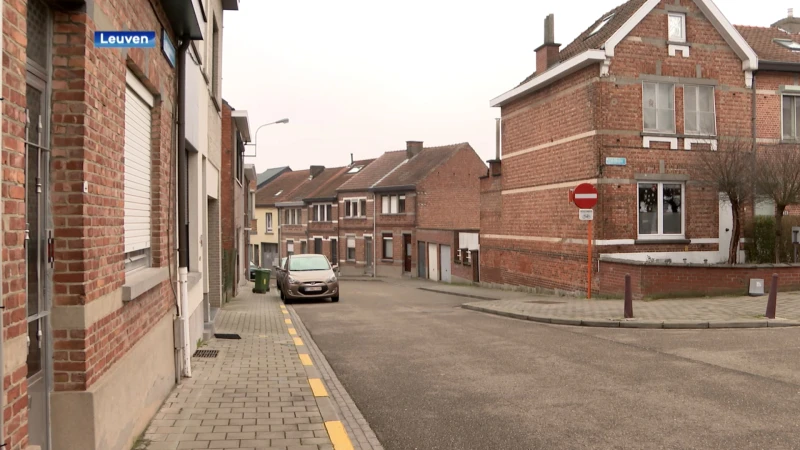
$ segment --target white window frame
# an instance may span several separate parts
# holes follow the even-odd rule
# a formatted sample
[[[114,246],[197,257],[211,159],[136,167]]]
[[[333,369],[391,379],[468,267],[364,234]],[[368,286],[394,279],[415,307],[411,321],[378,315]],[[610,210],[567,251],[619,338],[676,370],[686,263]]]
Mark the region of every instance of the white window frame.
[[[642,81],[642,100],[641,104],[642,118],[642,128],[644,132],[667,134],[676,134],[675,104],[676,106],[675,97],[675,83],[667,83],[647,81]],[[659,85],[665,85],[670,86],[672,99],[672,129],[659,129],[658,116],[658,111],[667,109],[665,108],[661,108],[658,102],[658,95]],[[645,125],[645,90],[647,85],[653,85],[655,88],[655,97],[656,103],[655,107],[656,115],[656,128],[647,128]]]
[[[701,136],[716,136],[717,127],[716,126],[716,106],[715,87],[707,85],[684,85],[683,89],[684,93],[684,132],[686,135]],[[699,114],[708,114],[699,112],[697,109],[700,103],[700,92],[706,89],[710,89],[712,98],[712,112],[714,119],[714,130],[710,133],[705,133],[701,131],[690,131],[687,126],[688,122],[686,118],[687,116],[687,92],[690,88],[695,90],[695,110],[698,128],[699,128]]]
[[[265,214],[265,223],[266,233],[272,233],[273,231],[273,215],[270,211]]]
[[[381,214],[403,214],[406,210],[405,206],[406,194],[400,195],[382,195],[382,207]],[[400,210],[400,202],[401,198],[404,201],[403,210]]]
[[[684,13],[674,12],[669,12],[667,22],[667,36],[668,42],[685,43],[687,39],[686,20],[686,16]],[[682,36],[674,40],[670,30],[670,20],[673,18],[680,18],[681,24]]]
[[[800,102],[800,95],[790,94],[785,93],[781,95],[781,115],[780,119],[781,127],[781,141],[795,141],[800,140],[800,127],[798,121],[798,102]],[[792,104],[791,110],[794,117],[792,121],[794,128],[793,133],[789,137],[785,136],[784,118],[784,110],[783,106],[786,98],[791,98]]]
[[[362,198],[348,198],[343,200],[345,204],[344,206],[343,217],[350,218],[362,218],[366,217],[366,208],[361,209],[361,202],[367,200]],[[349,204],[350,213],[347,212]]]
[[[289,255],[293,255],[294,253],[294,240],[287,240],[287,254]]]
[[[381,244],[382,246],[381,259],[386,260],[394,260],[393,253],[394,248],[393,247],[393,234],[381,234]],[[390,243],[391,256],[390,254],[388,258],[386,255],[386,248],[387,242]]]
[[[333,213],[331,204],[324,203],[312,205],[313,217],[313,222],[331,222]],[[327,212],[330,207],[330,213]]]
[[[347,261],[356,261],[356,240],[355,236],[346,236],[346,253],[345,257]],[[353,252],[353,257],[350,259],[350,248]]]
[[[141,269],[151,267],[152,263],[151,257],[152,241],[152,182],[153,178],[152,157],[153,150],[151,138],[148,143],[149,182],[147,189],[149,193],[150,209],[148,212],[147,217],[150,222],[147,227],[150,234],[147,240],[147,244],[124,252],[125,272],[130,272]],[[128,70],[126,74],[126,109],[127,107],[127,95],[128,91],[132,91],[149,109],[150,115],[155,105],[155,98],[134,73]],[[152,133],[153,126],[151,114],[148,118],[150,120],[149,127]],[[123,170],[127,174],[127,166],[124,165]],[[127,197],[126,193],[123,197]]]
[[[636,183],[636,211],[637,235],[640,240],[661,240],[684,239],[686,232],[686,183],[683,181],[640,181]],[[681,199],[680,203],[681,225],[681,233],[677,234],[664,234],[663,229],[664,223],[663,218],[664,214],[663,193],[664,184],[675,184],[681,186]],[[642,185],[652,185],[654,184],[658,185],[656,209],[657,213],[656,219],[658,224],[657,234],[642,234],[640,228],[641,224],[640,215],[640,210],[639,187]]]

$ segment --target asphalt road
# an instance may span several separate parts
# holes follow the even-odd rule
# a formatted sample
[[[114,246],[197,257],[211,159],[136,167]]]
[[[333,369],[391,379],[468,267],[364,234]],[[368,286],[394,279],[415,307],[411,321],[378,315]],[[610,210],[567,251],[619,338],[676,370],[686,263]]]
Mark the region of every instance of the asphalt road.
[[[540,324],[464,310],[457,306],[471,299],[419,290],[412,284],[342,281],[341,302],[296,303],[292,304],[342,383],[387,450],[436,449],[750,449],[800,449],[800,330],[785,328],[741,330],[641,330],[588,328]]]

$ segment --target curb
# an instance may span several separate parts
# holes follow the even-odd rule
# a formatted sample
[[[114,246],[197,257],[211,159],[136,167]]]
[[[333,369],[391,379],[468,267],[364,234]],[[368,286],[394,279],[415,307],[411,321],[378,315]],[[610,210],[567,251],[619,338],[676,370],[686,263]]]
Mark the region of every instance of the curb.
[[[500,300],[500,298],[490,297],[486,297],[477,295],[467,294],[438,289],[428,288],[422,287],[418,287],[417,289],[430,292],[445,294],[457,296],[461,297],[477,299],[482,300]]]
[[[302,362],[310,383],[314,381],[320,393],[315,392],[314,397],[332,443],[336,450],[351,450],[360,449],[383,450],[382,446],[369,425],[361,425],[360,420],[366,421],[354,403],[352,407],[355,411],[349,411],[350,414],[343,414],[339,405],[334,397],[334,392],[342,397],[344,401],[352,400],[342,386],[320,349],[316,345],[295,309],[291,306],[286,306],[282,301],[278,300],[292,322],[292,326],[300,338],[295,340],[295,347]],[[320,370],[320,366],[328,376],[328,381],[325,376]]]
[[[690,320],[648,320],[626,319],[570,318],[543,316],[499,310],[468,304],[461,304],[464,309],[511,318],[549,324],[594,327],[628,328],[645,329],[718,329],[741,328],[779,328],[800,326],[800,321],[795,321],[782,319],[736,320],[713,321],[703,320],[694,321]]]

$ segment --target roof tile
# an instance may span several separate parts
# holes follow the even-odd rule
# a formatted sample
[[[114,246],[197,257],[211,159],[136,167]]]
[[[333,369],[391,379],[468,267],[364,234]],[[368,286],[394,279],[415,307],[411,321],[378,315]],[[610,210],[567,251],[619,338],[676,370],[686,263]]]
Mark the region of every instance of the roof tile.
[[[759,59],[771,61],[782,62],[800,63],[800,52],[793,51],[775,42],[775,39],[786,39],[800,44],[799,36],[776,27],[759,27],[735,25],[737,30],[756,53]]]
[[[403,164],[373,186],[382,188],[415,185],[420,182],[432,171],[446,161],[457,152],[463,149],[472,149],[468,143],[461,143],[445,146],[424,148],[420,153]]]

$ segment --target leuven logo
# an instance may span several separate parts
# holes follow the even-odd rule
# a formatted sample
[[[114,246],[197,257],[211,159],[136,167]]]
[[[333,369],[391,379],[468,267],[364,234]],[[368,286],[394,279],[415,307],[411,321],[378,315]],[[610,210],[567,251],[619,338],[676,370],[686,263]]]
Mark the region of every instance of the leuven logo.
[[[128,48],[152,48],[156,47],[156,35],[155,31],[95,31],[95,47]]]

